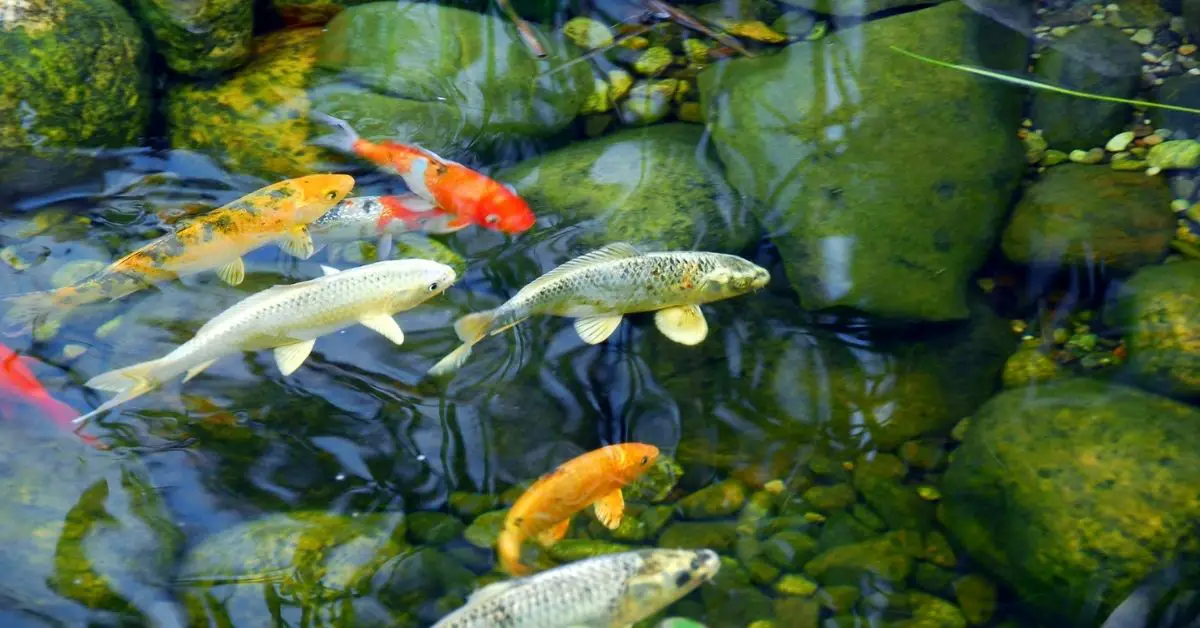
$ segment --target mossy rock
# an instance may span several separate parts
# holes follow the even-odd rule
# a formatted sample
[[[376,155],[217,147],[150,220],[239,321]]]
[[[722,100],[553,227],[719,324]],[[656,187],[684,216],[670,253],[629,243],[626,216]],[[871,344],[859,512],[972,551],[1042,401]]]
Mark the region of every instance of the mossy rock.
[[[129,459],[122,460],[92,449],[73,436],[25,429],[26,420],[0,422],[0,501],[6,510],[0,520],[0,541],[5,546],[0,565],[9,575],[0,585],[0,595],[6,611],[20,611],[56,625],[85,625],[112,622],[116,617],[132,625],[180,625],[171,621],[175,606],[163,584],[172,566],[183,537],[170,521],[157,493],[141,467]]]
[[[146,47],[139,27],[124,9],[110,0],[24,0],[7,7],[0,23],[0,160],[0,198],[39,192],[60,187],[98,173],[100,167],[93,158],[72,152],[74,148],[111,148],[138,145],[149,119],[151,103]]]
[[[1064,164],[1047,170],[1040,179],[1027,189],[1018,203],[1003,234],[1002,250],[1010,260],[1024,264],[1082,266],[1101,265],[1122,272],[1130,272],[1161,259],[1165,254],[1175,229],[1175,219],[1169,206],[1172,196],[1164,178],[1079,164]]]
[[[818,41],[794,43],[773,55],[722,62],[709,67],[698,78],[702,106],[729,182],[740,192],[760,202],[762,220],[780,254],[788,278],[805,309],[858,312],[896,321],[942,321],[966,318],[969,278],[984,262],[1024,167],[1021,146],[1012,130],[1020,124],[1022,92],[1000,81],[983,81],[966,73],[931,71],[928,65],[900,56],[890,46],[916,50],[933,57],[1005,71],[1024,68],[1027,42],[1023,36],[956,1],[843,29]],[[850,55],[855,58],[853,90],[836,78]]]
[[[311,612],[323,606],[369,590],[372,580],[385,564],[406,550],[404,516],[397,514],[366,515],[354,518],[324,512],[315,511],[272,515],[240,524],[207,538],[189,552],[175,579],[182,591],[193,621],[203,621],[202,617],[232,612],[236,616],[251,613],[249,606],[262,603],[264,585],[279,599],[285,599]],[[221,612],[207,608],[204,600],[222,599]]]
[[[321,28],[304,28],[273,33],[256,38],[253,43],[253,61],[232,75],[214,84],[182,83],[170,88],[165,105],[169,139],[173,147],[191,149],[208,154],[231,171],[257,176],[270,181],[309,174],[317,170],[324,152],[308,143],[311,136],[317,134],[307,116],[310,104],[305,89],[316,59],[316,51],[322,32]]]
[[[561,217],[560,227],[581,226],[579,237],[582,248],[595,248],[610,242],[627,241],[665,250],[694,248],[735,253],[749,245],[758,235],[758,227],[746,204],[724,181],[715,162],[700,152],[704,130],[692,125],[677,123],[638,129],[628,129],[605,137],[582,141],[526,161],[497,173],[497,178],[512,184],[538,214]]]
[[[178,73],[193,76],[204,76],[237,67],[250,57],[253,26],[253,3],[242,0],[132,0],[135,13],[148,27],[155,40],[156,49],[164,58],[169,68]]]
[[[940,517],[968,556],[1016,591],[1018,599],[1031,613],[1056,625],[1097,626],[1149,576],[1171,561],[1194,566],[1200,501],[1195,498],[1200,475],[1200,410],[1136,389],[1089,379],[1072,379],[1033,389],[1006,391],[993,398],[972,417],[971,427],[943,477]],[[1198,583],[1195,570],[1185,569],[1180,575],[1184,582]]]
[[[1123,328],[1128,356],[1128,368],[1143,386],[1157,391],[1189,398],[1200,398],[1200,261],[1187,261],[1145,268],[1137,273],[1119,288],[1117,298],[1104,313],[1105,321]]]
[[[317,56],[322,73],[313,90],[315,108],[346,121],[369,140],[389,139],[416,144],[452,159],[463,153],[503,152],[528,141],[556,135],[575,118],[594,85],[589,68],[582,63],[548,75],[547,71],[573,58],[563,39],[541,35],[548,54],[543,60],[532,56],[508,19],[432,3],[378,2],[350,8],[338,14],[328,25]]]
[[[879,537],[856,543],[834,547],[818,555],[804,565],[804,573],[827,585],[852,584],[864,574],[887,581],[893,586],[903,586],[913,568],[913,554],[920,549],[920,536],[910,531],[895,531]]]

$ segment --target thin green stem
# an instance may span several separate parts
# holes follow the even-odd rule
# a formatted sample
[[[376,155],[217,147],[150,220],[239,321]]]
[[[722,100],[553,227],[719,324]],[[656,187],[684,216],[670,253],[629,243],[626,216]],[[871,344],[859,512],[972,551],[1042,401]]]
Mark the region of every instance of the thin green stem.
[[[1159,108],[1196,114],[1200,114],[1200,109],[1159,103],[1137,99],[1130,99],[1086,93],[1072,90],[1057,86],[1017,77],[976,67],[951,63],[930,58],[890,45],[892,50],[923,62],[960,71],[971,73],[1022,86],[1039,89],[1076,97],[1131,105],[1150,108]]]
[[[1180,253],[1191,258],[1200,259],[1200,248],[1191,245],[1186,243],[1181,240],[1176,238],[1171,240],[1170,245]]]

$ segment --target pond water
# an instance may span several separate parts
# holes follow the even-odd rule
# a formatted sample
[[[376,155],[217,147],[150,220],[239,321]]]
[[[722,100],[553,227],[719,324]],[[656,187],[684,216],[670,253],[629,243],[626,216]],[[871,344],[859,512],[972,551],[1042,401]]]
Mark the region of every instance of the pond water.
[[[395,317],[405,335],[401,346],[360,324],[323,336],[295,374],[282,376],[270,351],[234,352],[184,384],[177,378],[70,431],[71,412],[33,395],[11,367],[0,382],[1,620],[4,626],[431,626],[485,584],[505,579],[494,548],[505,513],[529,483],[571,458],[613,443],[649,443],[661,450],[653,470],[625,491],[625,522],[610,531],[588,509],[574,517],[566,538],[548,547],[526,543],[526,562],[538,569],[645,547],[715,549],[722,558],[717,577],[636,625],[734,626],[1199,626],[1200,498],[1200,118],[1189,112],[1063,95],[923,62],[905,52],[1103,96],[1200,107],[1200,5],[1191,1],[729,0],[713,3],[515,0],[545,57],[535,56],[504,6],[485,3],[327,0],[87,0],[0,0],[0,295],[65,287],[192,219],[268,184],[321,171],[353,174],[355,197],[406,193],[403,178],[314,141],[330,131],[307,116],[313,110],[344,120],[366,139],[411,142],[511,186],[538,216],[533,228],[512,234],[475,225],[451,233],[398,236],[390,256],[438,259],[459,276],[447,292]],[[453,377],[429,378],[425,371],[459,344],[454,321],[500,304],[559,263],[616,241],[652,249],[734,253],[771,271],[766,288],[703,306],[709,336],[693,347],[666,339],[649,313],[630,314],[602,344],[585,344],[566,317],[537,316],[481,342]],[[84,385],[97,374],[164,356],[229,306],[262,290],[377,261],[376,239],[328,244],[307,260],[268,244],[245,255],[245,281],[233,287],[208,271],[86,306],[3,337],[52,398],[83,414],[112,396]]]

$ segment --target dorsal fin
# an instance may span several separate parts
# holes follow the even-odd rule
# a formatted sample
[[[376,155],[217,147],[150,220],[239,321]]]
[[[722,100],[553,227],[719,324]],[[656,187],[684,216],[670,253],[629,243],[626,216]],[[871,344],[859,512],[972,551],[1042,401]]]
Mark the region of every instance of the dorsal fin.
[[[475,591],[468,597],[467,602],[473,603],[478,602],[496,595],[512,588],[515,582],[520,581],[519,580],[512,580],[498,581],[487,585]]]
[[[517,293],[519,295],[528,293],[565,274],[586,267],[606,262],[640,256],[642,252],[629,243],[623,242],[615,242],[567,261],[528,284]]]

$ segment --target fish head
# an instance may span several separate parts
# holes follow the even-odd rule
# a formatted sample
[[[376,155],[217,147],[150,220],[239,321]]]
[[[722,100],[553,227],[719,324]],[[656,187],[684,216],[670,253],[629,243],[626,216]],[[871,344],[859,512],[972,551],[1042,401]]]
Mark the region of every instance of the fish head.
[[[476,214],[477,222],[484,228],[509,234],[521,233],[530,229],[536,221],[536,217],[526,201],[515,192],[513,187],[497,183],[493,188],[491,194],[484,198],[477,206]]]
[[[764,287],[770,280],[769,271],[749,261],[735,255],[722,255],[712,269],[702,275],[697,283],[704,300],[718,300],[738,296]]]
[[[402,259],[377,262],[382,272],[386,273],[386,279],[382,284],[389,293],[393,311],[402,311],[413,307],[445,291],[456,281],[457,274],[450,266],[436,261],[421,259]]]
[[[349,175],[339,174],[319,174],[305,176],[287,181],[300,195],[300,200],[294,206],[294,214],[291,218],[298,224],[307,224],[318,219],[347,196],[355,186],[355,179]]]
[[[640,569],[628,578],[620,603],[616,625],[632,624],[654,614],[683,597],[704,583],[713,579],[720,568],[720,560],[716,552],[708,549],[691,550],[675,549],[651,549],[638,552],[642,562]]]
[[[612,447],[611,452],[613,457],[616,474],[627,482],[631,481],[647,471],[653,466],[659,454],[659,449],[654,445],[642,443],[623,443]]]

